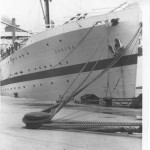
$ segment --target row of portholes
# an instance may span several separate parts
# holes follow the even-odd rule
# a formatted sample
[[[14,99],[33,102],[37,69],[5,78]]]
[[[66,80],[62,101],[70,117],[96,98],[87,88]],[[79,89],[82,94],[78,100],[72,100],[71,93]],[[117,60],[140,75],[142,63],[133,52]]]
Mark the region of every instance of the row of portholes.
[[[39,68],[41,70],[43,68],[41,67],[35,68],[33,69],[36,70]],[[48,66],[44,66],[44,69],[48,68],[46,67]],[[66,61],[66,65],[67,64],[70,62]],[[29,73],[31,70],[32,69],[28,69]],[[61,61],[59,64],[60,65],[62,65]],[[52,65],[48,65],[51,67],[52,67]]]
[[[20,73],[16,72],[15,71],[14,75],[17,75],[20,74],[18,73],[23,74],[23,71],[18,72]],[[39,68],[34,68],[34,70],[37,70]],[[67,64],[70,62],[66,61],[66,65]],[[48,66],[44,66],[45,70],[47,67]],[[43,67],[39,67],[40,71],[42,68]],[[59,65],[62,65],[62,63],[59,63]],[[28,69],[29,72],[32,70]],[[52,67],[52,65],[49,66]]]
[[[66,49],[66,47],[56,50],[55,49],[55,53],[59,53],[62,52],[76,48],[72,45],[73,46],[68,46]]]
[[[20,55],[19,54],[18,58],[24,57],[24,54]],[[10,60],[14,60],[13,61],[17,60],[17,57],[15,57]],[[27,52],[27,55],[29,55],[29,52]]]
[[[18,75],[18,73],[18,72],[15,72],[14,75]],[[19,73],[22,74],[23,74],[23,71],[20,71]]]
[[[17,87],[13,87],[15,88],[12,88],[8,89],[10,88],[2,89],[2,91],[14,90],[17,90]],[[52,85],[55,83],[53,82],[49,83]],[[34,84],[33,87],[37,87],[38,86]],[[23,89],[27,87],[23,86],[22,86]],[[21,89],[20,85],[18,88],[19,89]],[[43,84],[40,84],[40,86],[43,86]],[[68,82],[69,82],[69,80],[65,81]]]
[[[10,56],[10,61],[14,61],[17,60],[17,57],[11,58]],[[20,54],[18,58],[24,57],[24,54],[21,55]],[[28,55],[29,55],[29,52],[25,53]],[[8,62],[5,63],[8,64],[9,64],[9,60]]]

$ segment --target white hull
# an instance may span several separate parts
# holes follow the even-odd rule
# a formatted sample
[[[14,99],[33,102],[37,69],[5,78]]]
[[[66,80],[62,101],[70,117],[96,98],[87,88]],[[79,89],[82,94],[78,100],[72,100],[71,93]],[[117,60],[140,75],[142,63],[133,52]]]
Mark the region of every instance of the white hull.
[[[108,49],[108,43],[112,45],[114,44],[114,40],[116,37],[120,39],[123,45],[126,46],[135,34],[139,27],[139,8],[130,8],[125,10],[105,15],[94,17],[79,21],[78,23],[75,22],[54,28],[38,34],[30,38],[26,47],[23,48],[13,54],[1,62],[1,79],[2,83],[1,90],[2,95],[7,95],[14,96],[14,93],[17,92],[19,97],[33,98],[35,99],[56,101],[66,90],[74,80],[78,73],[76,70],[77,65],[80,65],[87,62],[96,49],[99,48],[96,54],[91,61],[102,60],[106,60],[114,57]],[[122,67],[123,71],[121,71],[121,67],[115,67],[111,68],[108,72],[78,95],[75,99],[79,99],[80,96],[86,94],[95,94],[101,97],[111,96],[116,97],[135,97],[136,71],[137,63],[132,63]],[[113,27],[108,28],[104,22],[108,18],[110,20],[114,18],[119,18],[120,20],[118,25]],[[68,94],[72,92],[81,82],[89,72],[83,72],[74,85],[70,90]],[[136,54],[137,50],[138,44],[134,47],[134,42],[129,49],[126,54],[128,56]],[[104,68],[94,71],[87,82],[91,81],[91,79],[101,72]],[[102,23],[92,28],[93,24],[98,21],[102,21]],[[107,88],[108,78],[109,80],[110,89],[107,94]],[[67,58],[66,56],[72,51],[73,51]],[[87,33],[91,28],[91,31],[87,35]],[[67,65],[70,70],[66,70]],[[87,36],[82,40],[86,33]],[[120,77],[121,78],[117,84],[117,82]],[[63,73],[63,66],[65,71]],[[81,27],[77,24],[79,23]],[[58,63],[61,61],[60,65]],[[101,53],[101,57],[99,57]]]

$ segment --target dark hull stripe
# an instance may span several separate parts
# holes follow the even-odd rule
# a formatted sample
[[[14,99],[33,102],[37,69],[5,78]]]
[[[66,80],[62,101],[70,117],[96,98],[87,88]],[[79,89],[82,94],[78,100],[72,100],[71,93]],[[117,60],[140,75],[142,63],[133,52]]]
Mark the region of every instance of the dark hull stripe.
[[[59,68],[52,69],[44,71],[32,73],[19,76],[11,78],[6,79],[2,81],[1,82],[1,86],[7,85],[9,84],[21,82],[34,80],[47,78],[61,76],[65,75],[74,74],[80,72],[80,71],[85,64],[86,63],[81,63],[83,64],[78,64],[70,66],[67,66]],[[134,55],[130,55],[122,57],[112,68],[121,66],[137,64],[137,56],[135,53]],[[109,63],[113,61],[113,58],[109,59],[99,60],[97,64],[97,65],[94,70],[98,70],[105,69]],[[95,61],[91,62],[90,62],[83,71],[83,72],[87,72],[91,70],[95,62]]]

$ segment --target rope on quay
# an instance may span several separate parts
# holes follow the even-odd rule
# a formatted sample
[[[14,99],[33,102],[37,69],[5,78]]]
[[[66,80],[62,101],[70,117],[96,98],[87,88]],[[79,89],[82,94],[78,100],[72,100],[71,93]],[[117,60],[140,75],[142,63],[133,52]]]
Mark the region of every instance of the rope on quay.
[[[69,121],[71,122],[63,121],[51,121],[51,123],[46,123],[41,126],[42,128],[51,129],[63,129],[67,130],[69,129],[87,131],[89,131],[104,132],[109,133],[122,132],[126,132],[130,134],[135,133],[142,133],[142,123],[140,122],[96,122],[80,121]]]

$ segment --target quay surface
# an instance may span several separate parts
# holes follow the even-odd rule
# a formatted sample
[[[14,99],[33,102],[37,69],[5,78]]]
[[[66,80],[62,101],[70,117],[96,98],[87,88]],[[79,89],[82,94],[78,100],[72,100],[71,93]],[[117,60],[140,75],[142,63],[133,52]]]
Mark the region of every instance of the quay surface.
[[[134,150],[132,149],[138,150],[142,150],[142,134],[139,133],[135,134],[125,134],[119,133],[121,134],[89,132],[82,131],[84,132],[69,130],[62,130],[30,129],[26,129],[25,125],[22,121],[23,115],[29,112],[39,111],[48,107],[50,102],[45,102],[22,98],[16,98],[1,96],[0,111],[0,150],[25,150],[29,149],[36,150]],[[138,109],[110,107],[105,107],[93,105],[69,104],[60,111],[53,119],[66,119],[88,121],[94,121],[115,122],[113,121],[120,122],[138,122],[141,120],[137,120],[136,116],[142,116],[142,109]]]

